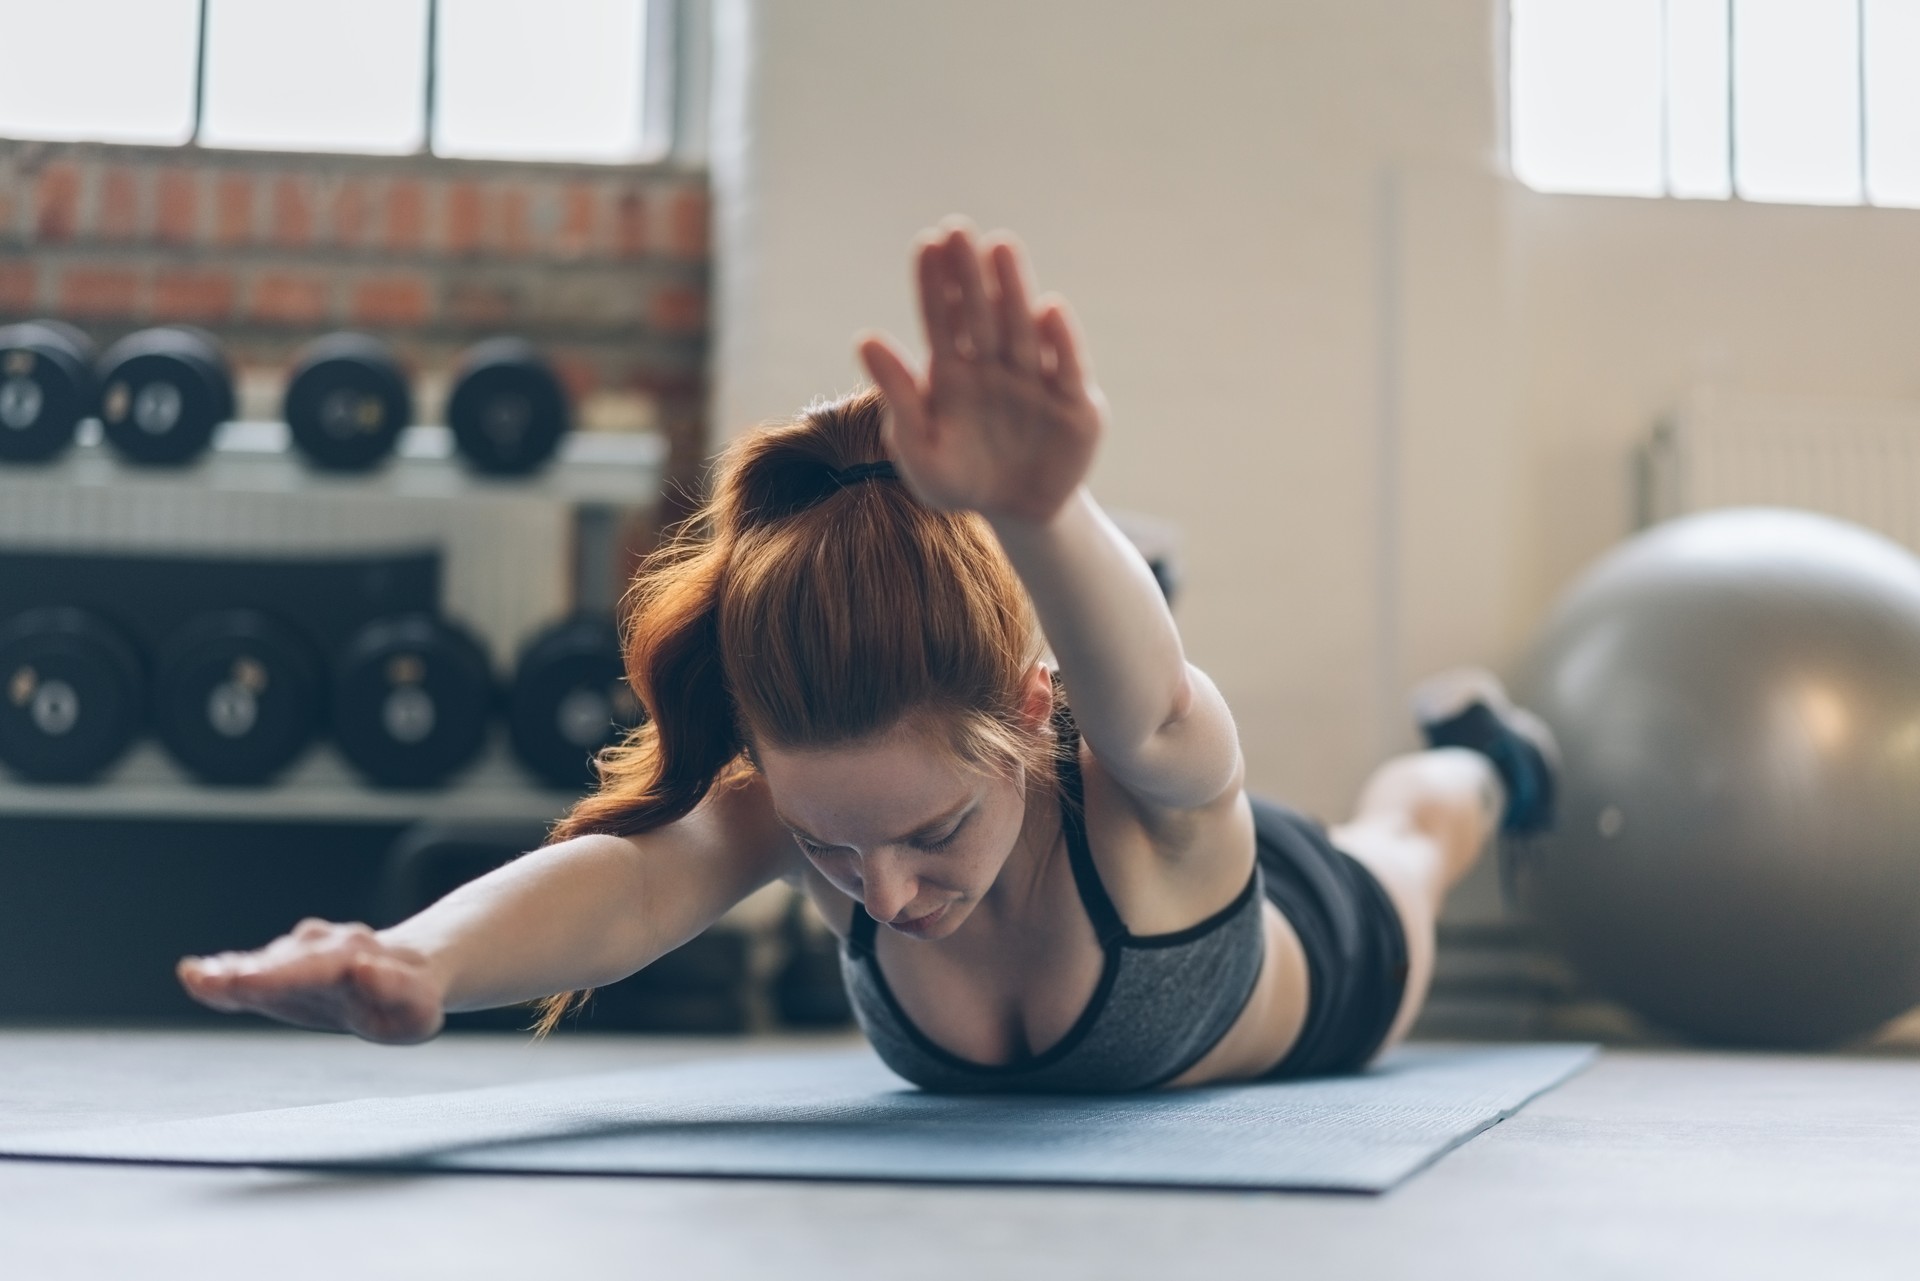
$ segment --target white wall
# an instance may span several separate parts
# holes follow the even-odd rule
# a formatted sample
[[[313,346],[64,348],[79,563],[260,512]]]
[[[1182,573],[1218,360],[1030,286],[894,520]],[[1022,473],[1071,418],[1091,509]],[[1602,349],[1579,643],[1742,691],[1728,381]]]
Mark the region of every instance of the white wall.
[[[1451,661],[1508,662],[1564,580],[1629,529],[1628,449],[1702,377],[1757,389],[1920,396],[1913,299],[1920,296],[1920,213],[1548,197],[1524,191],[1501,175],[1502,0],[980,0],[964,5],[874,0],[717,0],[724,35],[713,145],[719,229],[716,422],[733,429],[856,383],[850,336],[870,324],[912,334],[906,249],[917,230],[956,210],[1024,236],[1045,285],[1062,290],[1080,310],[1115,421],[1095,485],[1105,503],[1165,515],[1184,527],[1189,581],[1178,612],[1191,654],[1220,681],[1239,717],[1254,785],[1332,816],[1383,751],[1412,743],[1399,700],[1409,679]]]
[[[1398,516],[1405,588],[1383,607],[1382,491],[1400,458],[1408,492],[1462,471],[1476,489],[1504,468],[1498,298],[1485,283],[1498,263],[1498,191],[1483,176],[1494,108],[1488,0],[1402,5],[1221,0],[1196,7],[1089,0],[992,0],[960,6],[862,0],[739,0],[722,6],[722,23],[750,19],[750,68],[716,118],[715,165],[720,198],[718,423],[738,427],[855,383],[850,336],[866,324],[911,334],[906,250],[914,233],[951,211],[1018,230],[1032,249],[1043,284],[1064,291],[1082,314],[1115,427],[1095,480],[1104,502],[1168,516],[1184,528],[1189,579],[1179,612],[1192,655],[1221,682],[1240,718],[1255,783],[1330,813],[1342,809],[1388,733],[1403,739],[1397,687],[1390,720],[1381,707],[1383,614],[1405,622],[1388,680],[1437,661],[1499,651],[1510,628],[1504,502],[1424,491]],[[1398,309],[1399,349],[1386,342],[1382,311]]]
[[[1517,313],[1515,363],[1529,448],[1526,527],[1538,531],[1522,592],[1526,612],[1536,612],[1567,577],[1619,535],[1631,506],[1624,454],[1655,420],[1687,402],[1696,387],[1729,390],[1751,398],[1771,395],[1920,402],[1920,210],[1852,208],[1549,196],[1513,187],[1506,198]]]

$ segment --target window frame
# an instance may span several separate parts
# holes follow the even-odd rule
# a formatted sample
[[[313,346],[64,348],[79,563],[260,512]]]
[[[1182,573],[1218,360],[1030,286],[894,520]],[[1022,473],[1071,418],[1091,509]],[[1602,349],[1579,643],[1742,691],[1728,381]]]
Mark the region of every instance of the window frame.
[[[64,140],[67,145],[100,146],[184,155],[258,155],[387,161],[427,161],[483,166],[584,168],[612,173],[668,167],[699,167],[705,163],[705,114],[697,106],[707,84],[709,48],[705,35],[711,0],[642,0],[647,35],[641,85],[643,153],[633,158],[611,161],[564,158],[513,159],[445,155],[433,149],[437,85],[437,24],[441,0],[427,0],[426,66],[421,145],[409,152],[340,150],[315,148],[231,147],[203,142],[206,102],[209,0],[197,0],[191,127],[188,137],[180,143],[128,142],[82,137]],[[0,141],[46,144],[53,139],[15,138],[0,131]]]
[[[1726,35],[1726,99],[1724,149],[1728,188],[1725,194],[1701,194],[1677,189],[1671,162],[1671,86],[1664,75],[1661,80],[1660,193],[1628,196],[1607,192],[1535,187],[1522,178],[1515,164],[1515,9],[1520,0],[1508,0],[1499,7],[1498,46],[1505,58],[1500,68],[1497,100],[1502,122],[1498,157],[1507,177],[1527,190],[1550,196],[1583,196],[1778,205],[1807,208],[1917,209],[1920,202],[1875,200],[1869,139],[1872,131],[1869,42],[1871,8],[1867,0],[1854,0],[1857,75],[1855,84],[1857,198],[1837,201],[1787,200],[1751,196],[1742,190],[1738,117],[1739,67],[1737,34],[1739,0],[1727,0]],[[1658,59],[1664,68],[1669,60],[1667,23],[1663,15]]]

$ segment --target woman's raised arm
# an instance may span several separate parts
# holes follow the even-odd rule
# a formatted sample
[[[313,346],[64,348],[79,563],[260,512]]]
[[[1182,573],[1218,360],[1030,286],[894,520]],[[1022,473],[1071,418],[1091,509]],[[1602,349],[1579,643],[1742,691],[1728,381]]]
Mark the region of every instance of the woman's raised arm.
[[[428,1040],[442,1028],[445,1013],[509,1005],[623,979],[700,933],[734,904],[770,881],[794,871],[798,856],[790,836],[778,824],[758,776],[711,794],[684,819],[635,838],[591,834],[541,848],[462,886],[407,920],[385,930],[310,919],[259,951],[183,958],[177,972],[189,995],[216,1010],[256,1012],[305,1027],[350,1032],[369,1040],[400,1044]]]
[[[1174,622],[1147,565],[1094,502],[1084,483],[1107,421],[1104,402],[1088,373],[1082,340],[1065,301],[1054,295],[1032,300],[1023,254],[1011,236],[993,236],[982,245],[965,225],[954,224],[921,239],[916,251],[918,289],[930,355],[924,373],[888,337],[863,335],[859,355],[889,404],[889,448],[904,479],[922,501],[941,509],[972,509],[987,518],[1028,590],[1060,666],[1081,731],[1105,769],[1135,796],[1159,807],[1184,810],[1209,803],[1237,784],[1240,766],[1237,736],[1225,703],[1207,677],[1187,663]]]

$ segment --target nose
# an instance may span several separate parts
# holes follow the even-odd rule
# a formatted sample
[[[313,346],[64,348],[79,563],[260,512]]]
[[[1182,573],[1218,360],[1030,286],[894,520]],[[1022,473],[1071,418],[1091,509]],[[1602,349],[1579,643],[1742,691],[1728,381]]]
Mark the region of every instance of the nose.
[[[912,903],[918,892],[917,879],[896,861],[884,856],[868,856],[862,860],[863,903],[868,914],[879,922],[890,922]]]

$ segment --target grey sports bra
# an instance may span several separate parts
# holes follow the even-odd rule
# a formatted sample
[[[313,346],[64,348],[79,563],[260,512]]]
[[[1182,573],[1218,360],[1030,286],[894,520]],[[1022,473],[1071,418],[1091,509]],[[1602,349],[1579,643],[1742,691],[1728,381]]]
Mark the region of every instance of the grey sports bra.
[[[887,982],[873,947],[878,923],[858,907],[841,950],[841,968],[854,1012],[872,1045],[890,1069],[923,1088],[938,1091],[1112,1092],[1155,1088],[1175,1078],[1197,1062],[1224,1036],[1249,1000],[1264,958],[1261,879],[1258,862],[1244,890],[1225,908],[1187,930],[1140,936],[1128,931],[1101,882],[1087,842],[1077,729],[1064,705],[1055,715],[1061,750],[1059,772],[1064,832],[1076,889],[1105,954],[1101,976],[1085,1010],[1058,1043],[1038,1055],[1003,1065],[978,1064],[936,1045],[907,1017]]]

